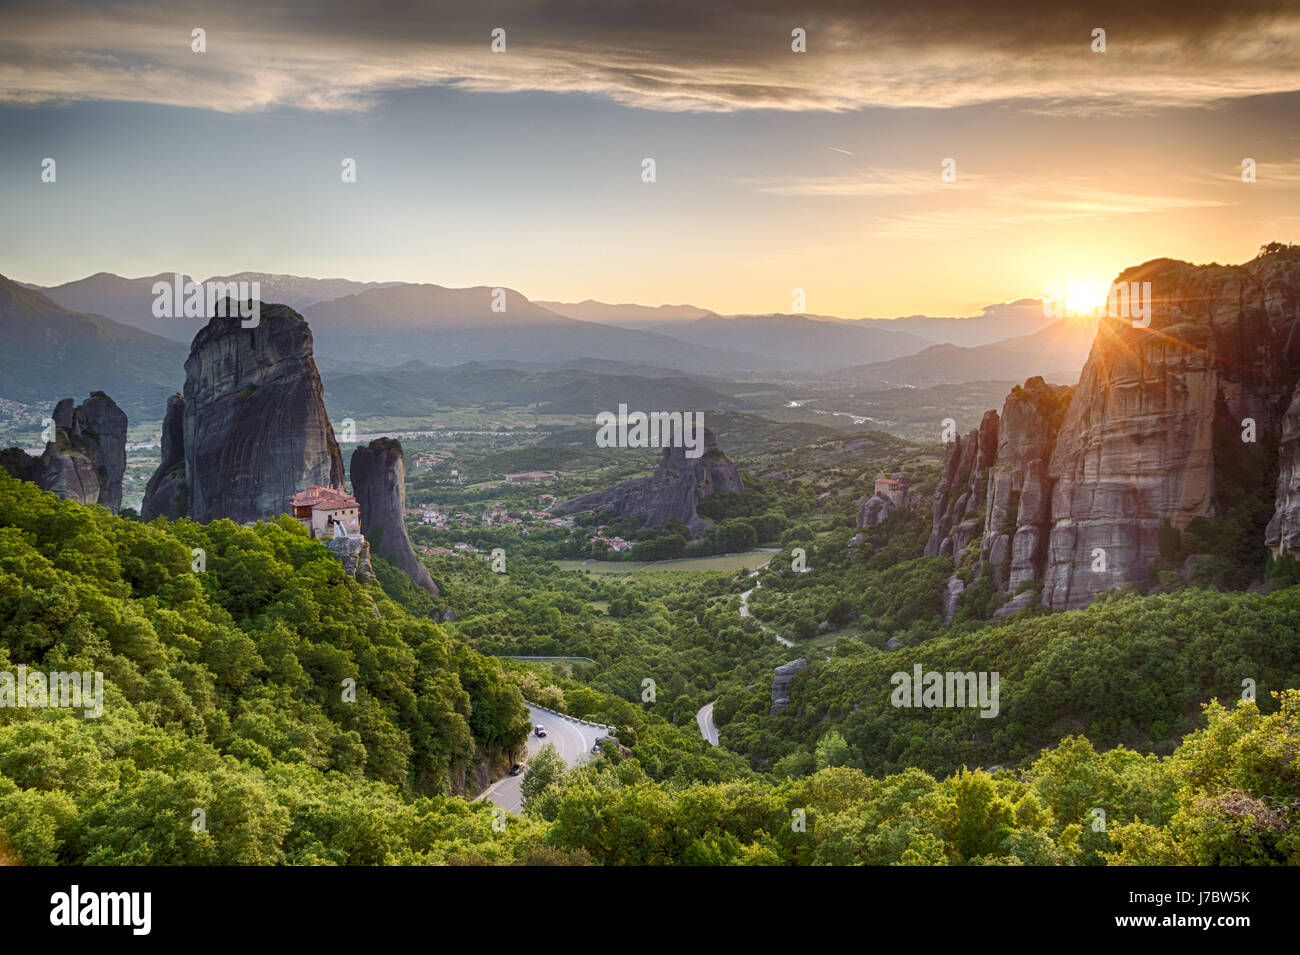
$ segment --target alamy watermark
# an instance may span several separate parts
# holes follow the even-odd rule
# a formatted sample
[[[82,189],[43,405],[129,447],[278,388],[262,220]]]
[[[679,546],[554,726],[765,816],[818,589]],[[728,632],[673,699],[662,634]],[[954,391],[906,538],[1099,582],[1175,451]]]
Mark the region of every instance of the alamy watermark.
[[[227,317],[227,300],[233,300],[237,303],[234,312],[228,317],[240,317],[242,328],[256,328],[260,323],[260,281],[246,281],[230,282],[210,280],[202,284],[186,279],[179,273],[174,275],[172,283],[161,281],[154,283],[151,290],[154,297],[152,313],[156,318],[205,318],[214,314],[218,317]]]
[[[15,673],[0,670],[0,708],[55,708],[82,709],[86,718],[99,718],[103,712],[104,693],[102,672],[70,672],[58,671],[47,673],[36,671],[29,672],[26,666],[19,664]]]
[[[132,891],[108,892],[81,891],[79,885],[73,884],[68,892],[56,892],[50,896],[51,911],[49,917],[52,926],[128,926],[136,936],[149,935],[151,930],[151,892]]]
[[[922,665],[917,663],[911,675],[903,671],[895,672],[890,678],[894,687],[890,701],[894,707],[980,707],[980,718],[993,718],[999,714],[999,672],[987,672],[923,671]]]
[[[685,447],[687,458],[700,458],[704,452],[704,417],[702,412],[628,412],[626,404],[619,404],[617,413],[604,411],[597,414],[596,421],[599,427],[596,438],[597,446],[603,448],[646,448]]]
[[[1152,285],[1151,281],[1113,282],[1106,289],[1104,303],[1097,301],[1100,297],[1089,283],[1077,283],[1068,278],[1064,287],[1057,283],[1049,283],[1042,299],[1043,315],[1048,318],[1059,319],[1069,317],[1108,317],[1130,318],[1134,328],[1145,328],[1150,325],[1152,314]]]

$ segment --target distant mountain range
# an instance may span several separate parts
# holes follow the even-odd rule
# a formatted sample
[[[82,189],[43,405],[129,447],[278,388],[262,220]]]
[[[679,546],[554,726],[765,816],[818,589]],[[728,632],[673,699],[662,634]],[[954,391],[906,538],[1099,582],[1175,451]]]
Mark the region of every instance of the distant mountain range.
[[[493,308],[493,288],[450,289],[439,285],[307,278],[262,272],[242,272],[206,280],[259,282],[262,302],[287,304],[302,313],[312,326],[317,354],[323,364],[348,363],[355,367],[384,368],[414,359],[442,367],[472,361],[510,361],[551,364],[576,360],[631,362],[693,374],[819,373],[914,355],[936,344],[976,347],[1037,332],[1050,323],[1036,298],[988,306],[979,317],[963,318],[916,316],[894,319],[850,319],[808,314],[722,315],[690,304],[655,306],[584,301],[576,303],[531,300],[514,290],[504,289],[504,312]],[[187,344],[203,322],[193,318],[156,318],[152,313],[154,282],[172,280],[174,273],[130,279],[103,272],[50,288],[27,285],[70,311],[99,315]]]
[[[1053,319],[1045,316],[1041,299],[1032,298],[986,306],[979,316],[960,318],[917,315],[894,319],[866,318],[851,319],[811,313],[721,316],[711,312],[700,316],[688,316],[691,306],[670,306],[678,312],[674,318],[664,315],[642,319],[625,318],[620,310],[629,306],[603,306],[599,303],[582,303],[600,307],[588,308],[584,317],[648,331],[657,331],[682,337],[693,327],[702,330],[697,334],[707,334],[708,329],[722,327],[712,322],[691,319],[733,319],[757,323],[766,320],[769,328],[775,327],[772,319],[785,319],[787,328],[807,328],[800,323],[813,322],[863,330],[880,330],[896,335],[910,335],[923,340],[927,344],[949,344],[971,347],[1033,333],[1051,323]],[[565,309],[575,309],[579,306],[548,302],[548,307],[569,314]],[[831,339],[837,344],[844,339]]]
[[[164,337],[188,343],[207,320],[179,318],[156,318],[151,311],[155,296],[152,290],[156,282],[173,282],[176,273],[164,273],[130,280],[104,271],[82,279],[49,288],[30,285],[25,287],[40,291],[57,304],[74,311],[101,315]],[[214,276],[203,281],[238,282],[260,282],[260,300],[267,303],[287,304],[299,311],[313,304],[372,289],[390,287],[399,283],[365,283],[342,279],[318,279],[266,273],[243,272],[227,276]],[[192,278],[182,273],[184,281]]]
[[[411,358],[442,366],[489,359],[550,362],[586,358],[594,360],[632,360],[685,372],[742,371],[776,367],[771,358],[747,351],[742,343],[727,349],[702,348],[669,335],[634,330],[570,318],[541,307],[514,290],[504,288],[499,299],[492,288],[450,289],[435,285],[403,285],[367,291],[307,307],[302,311],[313,330],[318,354],[338,358],[363,356],[395,364]]]
[[[47,403],[62,396],[74,396],[80,400],[96,389],[108,393],[132,420],[159,417],[166,398],[183,384],[186,345],[98,315],[84,314],[66,309],[39,292],[0,276],[0,327],[5,345],[0,351],[0,397],[27,403]]]
[[[631,304],[533,302],[513,289],[451,288],[426,284],[361,282],[245,272],[213,278],[225,282],[260,282],[262,302],[288,304],[308,319],[331,405],[354,415],[419,415],[458,404],[534,406],[542,413],[585,413],[639,397],[647,407],[665,404],[753,411],[767,404],[738,401],[741,381],[844,382],[859,391],[1041,376],[1051,381],[1074,382],[1092,341],[1095,323],[1050,323],[1036,298],[991,306],[972,319],[918,316],[889,320],[794,314],[727,316],[689,305],[651,307]],[[182,379],[187,346],[206,318],[155,318],[153,284],[174,279],[173,273],[130,279],[103,272],[47,289],[2,279],[0,318],[9,346],[0,358],[0,397],[29,402],[103,389],[135,420],[155,418]]]
[[[949,344],[937,345],[907,356],[840,369],[825,376],[830,380],[863,381],[884,387],[901,386],[925,387],[940,384],[975,381],[993,378],[1019,380],[1039,376],[1050,382],[1068,384],[1076,382],[1096,336],[1097,319],[1071,319],[1059,321],[1031,334],[973,347],[963,347]]]
[[[802,367],[821,370],[871,359],[888,359],[915,353],[933,344],[929,340],[910,333],[847,321],[820,321],[796,313],[746,316],[712,316],[655,327],[657,331],[697,346],[721,350],[740,346],[760,355],[775,367]]]
[[[680,322],[711,316],[718,313],[691,305],[671,305],[649,306],[634,304],[610,304],[588,299],[578,303],[565,303],[539,300],[534,303],[566,317],[607,324],[624,325],[657,324],[663,322]]]

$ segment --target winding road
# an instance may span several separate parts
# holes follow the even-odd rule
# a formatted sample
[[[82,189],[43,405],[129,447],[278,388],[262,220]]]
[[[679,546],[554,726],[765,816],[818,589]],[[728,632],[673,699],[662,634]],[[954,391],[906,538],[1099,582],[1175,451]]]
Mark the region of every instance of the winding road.
[[[754,587],[740,595],[739,615],[744,618],[753,618],[762,630],[772,634],[777,641],[788,648],[794,648],[793,642],[781,636],[773,629],[767,626],[751,615],[748,605],[749,596],[762,585],[757,582]],[[757,570],[749,575],[757,577]]]
[[[696,718],[701,734],[708,743],[715,747],[719,745],[718,731],[712,720],[713,710],[716,700],[707,704],[697,712]]]
[[[549,735],[539,739],[531,729],[527,738],[525,763],[548,742],[552,744],[567,767],[577,766],[587,758],[596,740],[605,736],[608,731],[603,728],[571,722],[555,714],[541,710],[529,704],[528,709],[532,726],[541,723]],[[507,776],[491,785],[475,799],[488,800],[512,813],[521,813],[523,804],[521,788],[523,773],[517,776]]]
[[[716,700],[707,704],[697,712],[696,718],[702,737],[711,745],[715,747],[719,745],[718,731],[713,722],[713,710]],[[795,647],[793,642],[781,636],[773,629],[765,625],[751,614],[748,604],[750,595],[762,585],[756,582],[754,587],[740,595],[739,615],[743,618],[752,618],[762,630],[771,634],[780,643],[789,648]],[[747,576],[753,577],[759,576],[756,569]]]

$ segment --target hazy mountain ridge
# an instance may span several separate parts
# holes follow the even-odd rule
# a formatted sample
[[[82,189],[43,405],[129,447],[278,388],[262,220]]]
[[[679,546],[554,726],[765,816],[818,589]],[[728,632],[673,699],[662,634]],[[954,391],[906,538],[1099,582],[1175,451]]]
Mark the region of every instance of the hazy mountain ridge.
[[[74,311],[101,315],[161,336],[188,343],[203,325],[207,319],[159,318],[153,315],[154,284],[161,281],[172,284],[178,272],[165,272],[146,277],[126,278],[105,271],[81,279],[49,287],[32,286],[56,303]],[[300,311],[310,305],[373,288],[386,288],[400,283],[367,283],[338,278],[320,279],[270,273],[246,271],[225,276],[212,276],[202,282],[259,282],[259,299],[264,302],[286,304]],[[180,273],[183,282],[193,279],[187,273]]]
[[[650,306],[632,303],[611,304],[590,299],[575,303],[536,300],[535,304],[571,318],[617,325],[633,325],[687,321],[715,315],[714,311],[687,304]]]
[[[1072,384],[1076,381],[1096,337],[1097,321],[1093,319],[1060,320],[1032,334],[974,347],[965,347],[949,344],[935,345],[917,353],[893,359],[839,369],[827,376],[834,379],[869,381],[873,384],[923,386],[979,380],[993,372],[1000,376],[1022,380],[1036,375],[1052,382]]]
[[[724,348],[740,345],[786,367],[802,366],[812,370],[824,370],[841,365],[851,356],[862,358],[893,358],[914,353],[929,346],[929,341],[913,334],[874,326],[861,326],[854,323],[819,320],[800,314],[773,313],[768,315],[713,316],[656,327],[678,339],[703,347]]]
[[[442,366],[487,359],[510,359],[524,361],[564,361],[582,357],[598,360],[624,360],[631,355],[648,364],[694,372],[771,368],[773,360],[742,349],[707,349],[667,335],[632,330],[570,318],[541,307],[513,289],[503,289],[499,299],[492,288],[449,289],[438,285],[406,285],[369,291],[318,304],[304,311],[322,355],[341,358],[384,355]]]
[[[290,305],[311,320],[322,360],[391,367],[398,355],[444,366],[485,359],[551,363],[583,358],[615,362],[635,353],[642,364],[699,373],[822,372],[849,365],[903,357],[942,342],[969,348],[1031,333],[1050,323],[1036,298],[987,306],[979,316],[960,318],[921,317],[851,319],[810,313],[724,315],[689,304],[652,306],[628,303],[533,301],[513,289],[504,289],[504,311],[493,309],[495,289],[484,286],[456,289],[428,283],[370,282],[248,271],[203,280],[259,282],[261,301]],[[152,287],[159,281],[173,282],[176,272],[132,279],[104,272],[39,290],[57,304],[81,313],[96,314],[187,344],[206,319],[154,317]]]
[[[106,391],[131,418],[155,416],[183,380],[184,345],[96,314],[84,314],[61,306],[43,294],[0,276],[0,323],[7,345],[0,353],[0,387],[3,397],[28,403],[45,402],[68,394],[81,395],[96,391]]]

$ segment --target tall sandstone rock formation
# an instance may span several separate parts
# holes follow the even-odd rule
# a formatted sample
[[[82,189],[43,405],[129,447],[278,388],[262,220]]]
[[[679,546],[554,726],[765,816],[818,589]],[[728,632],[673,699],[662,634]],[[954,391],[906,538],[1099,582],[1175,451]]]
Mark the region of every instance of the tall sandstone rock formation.
[[[1084,606],[1099,593],[1131,583],[1143,584],[1160,551],[1161,527],[1183,532],[1194,519],[1221,517],[1220,493],[1227,478],[1250,470],[1276,479],[1276,508],[1261,545],[1300,551],[1300,248],[1279,248],[1242,266],[1198,266],[1161,258],[1123,272],[1116,283],[1151,282],[1150,323],[1119,315],[1103,317],[1088,360],[1074,389],[1054,387],[1032,378],[1009,396],[998,421],[990,425],[990,411],[979,429],[947,448],[926,554],[953,554],[956,569],[968,579],[988,571],[999,591],[1015,592],[1026,582],[1041,582],[1043,604],[1065,610]],[[966,545],[976,532],[983,536],[979,552],[965,573]],[[986,468],[981,468],[991,436],[997,445]]]
[[[262,305],[258,326],[244,329],[234,307],[226,308],[227,317],[214,316],[194,338],[187,361],[183,400],[169,399],[167,424],[174,428],[176,413],[182,420],[180,458],[172,441],[151,486],[154,492],[146,499],[146,515],[172,514],[178,491],[176,461],[184,459],[183,480],[188,517],[204,523],[224,517],[242,523],[290,512],[293,493],[311,485],[342,487],[344,475],[342,457],[324,406],[322,385],[314,362],[310,329],[298,313],[284,305]]]
[[[33,457],[14,447],[3,452],[2,465],[19,479],[29,480],[65,499],[75,500],[83,504],[100,504],[115,513],[120,512],[126,460],[127,417],[111,398],[102,392],[93,392],[81,406],[68,397],[58,402],[52,414],[53,434],[40,458]]]
[[[999,436],[995,460],[988,473],[987,512],[980,555],[987,561],[999,590],[1015,592],[1024,581],[1040,579],[1044,569],[1051,526],[1052,482],[1048,471],[1057,436],[1073,388],[1047,384],[1037,376],[1014,388],[1007,398],[1001,414]]]
[[[187,488],[185,478],[184,432],[184,399],[178,393],[167,400],[161,435],[161,463],[148,482],[141,509],[142,520],[150,520],[159,516],[174,520],[187,512]]]
[[[955,563],[960,563],[970,541],[981,532],[988,491],[988,474],[996,459],[999,431],[999,417],[997,411],[987,411],[978,428],[965,436],[956,436],[946,446],[944,463],[933,506],[933,527],[925,548],[925,556],[953,556]]]
[[[405,523],[405,475],[404,454],[400,440],[385,437],[356,448],[350,461],[350,477],[361,515],[361,530],[373,553],[384,558],[409,575],[415,583],[436,596],[439,592],[426,567],[415,554]]]
[[[697,501],[718,492],[737,492],[745,490],[739,471],[720,449],[711,430],[705,427],[703,451],[699,458],[688,458],[683,447],[666,447],[662,450],[660,463],[651,477],[634,479],[557,504],[551,509],[555,513],[574,513],[610,509],[623,516],[642,516],[646,527],[659,526],[670,520],[677,520],[684,524],[698,537],[711,523],[698,515]]]

